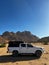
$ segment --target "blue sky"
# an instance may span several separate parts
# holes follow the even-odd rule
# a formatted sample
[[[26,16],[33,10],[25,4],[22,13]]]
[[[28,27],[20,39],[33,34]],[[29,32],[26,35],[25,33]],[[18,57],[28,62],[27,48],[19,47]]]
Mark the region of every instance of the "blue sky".
[[[5,31],[13,31],[14,32],[28,30],[26,31],[31,31],[31,33],[40,37],[40,38],[45,36],[49,36],[49,0],[0,0],[0,34],[1,34]]]

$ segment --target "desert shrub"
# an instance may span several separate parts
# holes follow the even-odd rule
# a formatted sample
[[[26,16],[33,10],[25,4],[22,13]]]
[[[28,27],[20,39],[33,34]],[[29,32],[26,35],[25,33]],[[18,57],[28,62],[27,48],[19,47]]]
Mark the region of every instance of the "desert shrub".
[[[48,65],[46,63],[43,65]]]
[[[48,42],[46,41],[42,44],[47,45],[48,45]]]
[[[7,45],[4,43],[2,44],[1,42],[0,47],[5,47]]]

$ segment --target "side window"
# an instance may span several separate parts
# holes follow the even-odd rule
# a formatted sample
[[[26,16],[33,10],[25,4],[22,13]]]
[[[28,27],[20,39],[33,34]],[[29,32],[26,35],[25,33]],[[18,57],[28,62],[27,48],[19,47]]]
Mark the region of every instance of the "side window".
[[[32,45],[28,44],[27,43],[27,47],[34,47]]]
[[[26,44],[21,44],[21,47],[26,47]]]

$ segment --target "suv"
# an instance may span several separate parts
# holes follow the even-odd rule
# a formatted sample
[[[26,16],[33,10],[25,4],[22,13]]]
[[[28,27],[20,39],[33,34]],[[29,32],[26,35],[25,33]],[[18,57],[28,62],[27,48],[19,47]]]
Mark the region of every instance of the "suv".
[[[8,47],[8,51],[6,52],[11,53],[15,56],[19,54],[36,54],[37,57],[40,57],[44,51],[45,50],[41,47],[37,47],[27,43],[25,43],[21,41],[10,41]]]

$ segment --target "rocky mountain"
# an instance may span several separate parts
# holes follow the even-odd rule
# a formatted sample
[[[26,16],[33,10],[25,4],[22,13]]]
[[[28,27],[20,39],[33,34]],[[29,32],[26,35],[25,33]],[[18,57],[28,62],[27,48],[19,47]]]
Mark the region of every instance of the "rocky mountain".
[[[0,43],[5,43],[3,42],[12,41],[10,40],[14,41],[12,40],[18,41],[31,42],[45,42],[45,41],[49,42],[49,35],[48,37],[44,37],[40,39],[40,38],[35,35],[33,35],[30,31],[26,31],[20,32],[21,31],[15,32],[17,33],[5,31],[1,36],[0,34]]]
[[[38,40],[38,42],[49,42],[49,35],[48,37],[44,37]]]
[[[7,40],[0,36],[0,43],[4,43],[8,41]]]
[[[36,42],[39,38],[35,35],[34,35],[29,31],[25,31],[21,32],[19,31],[15,33],[13,32],[9,32],[8,31],[4,32],[1,36],[3,38],[7,40],[14,40],[18,41],[31,42]]]

